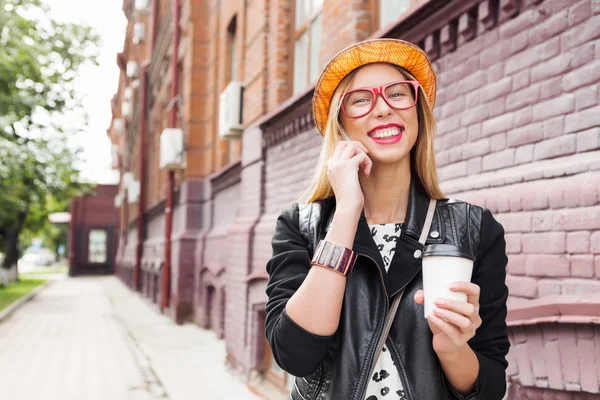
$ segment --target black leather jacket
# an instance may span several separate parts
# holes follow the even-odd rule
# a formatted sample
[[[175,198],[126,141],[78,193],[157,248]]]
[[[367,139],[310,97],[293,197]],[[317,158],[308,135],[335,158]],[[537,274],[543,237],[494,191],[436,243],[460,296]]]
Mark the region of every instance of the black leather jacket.
[[[309,222],[300,218],[298,205],[294,204],[278,218],[273,239],[273,256],[268,265],[266,334],[275,359],[280,367],[296,377],[290,398],[294,400],[328,399],[333,400],[364,400],[371,366],[376,360],[375,347],[383,328],[383,323],[392,299],[404,287],[405,291],[386,343],[396,363],[408,400],[466,399],[501,400],[506,390],[505,375],[509,345],[505,320],[508,292],[505,281],[507,259],[505,251],[504,230],[488,210],[464,202],[447,199],[438,201],[433,222],[427,243],[445,243],[471,247],[476,257],[472,280],[481,287],[480,308],[482,324],[469,344],[478,357],[480,368],[475,391],[465,397],[452,388],[447,381],[432,346],[432,334],[423,315],[423,306],[415,304],[413,297],[422,284],[419,235],[426,215],[429,200],[417,179],[413,177],[406,220],[387,274],[363,214],[359,222],[353,248],[359,255],[347,283],[339,327],[334,335],[327,337],[317,336],[298,326],[285,312],[286,303],[302,283],[310,268],[311,253],[309,244],[298,227]],[[321,216],[311,216],[318,223],[310,228],[317,240],[325,236],[329,218],[335,207],[335,198],[321,201]]]

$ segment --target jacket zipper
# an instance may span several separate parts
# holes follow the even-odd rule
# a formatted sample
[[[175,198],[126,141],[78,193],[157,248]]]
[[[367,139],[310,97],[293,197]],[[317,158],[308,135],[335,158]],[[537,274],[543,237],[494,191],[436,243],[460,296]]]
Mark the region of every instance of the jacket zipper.
[[[385,324],[392,322],[387,322],[389,318],[388,313],[390,307],[389,303],[389,299],[385,285],[385,282],[379,265],[375,259],[367,255],[362,253],[357,253],[371,260],[377,267],[377,268],[385,295],[386,304],[384,324],[382,327],[383,328]],[[360,391],[361,395],[359,396],[357,400],[363,400],[366,393],[367,388],[368,384],[368,379],[371,377],[377,361],[378,354],[373,354],[369,362],[370,364],[369,373],[367,376],[367,384],[364,384],[361,379],[359,381],[363,386]],[[378,334],[380,336],[377,342],[376,350],[380,348],[387,338],[382,337],[382,333],[385,329],[381,329]]]
[[[399,354],[398,353],[396,348],[391,341],[386,341],[388,344],[388,349],[394,362],[396,363],[404,391],[408,400],[413,400],[414,398],[412,391],[409,386],[408,379],[404,365]]]
[[[321,361],[321,369],[318,382],[317,387],[314,393],[315,393],[313,398],[316,400],[319,396],[321,390],[324,385],[323,385],[325,373],[325,361]]]

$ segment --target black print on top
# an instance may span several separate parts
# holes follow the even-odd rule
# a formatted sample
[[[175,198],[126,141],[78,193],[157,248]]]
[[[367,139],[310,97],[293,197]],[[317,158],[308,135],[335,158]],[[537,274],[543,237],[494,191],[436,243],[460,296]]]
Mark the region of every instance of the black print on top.
[[[383,259],[386,271],[387,271],[395,252],[396,243],[401,233],[402,224],[385,224],[371,225],[371,234]]]
[[[385,370],[381,370],[378,374],[376,371],[372,379],[376,382],[379,382],[384,379],[390,376],[390,374]]]
[[[374,373],[368,385],[365,400],[406,400],[404,389],[393,360],[390,353],[384,344],[381,352],[378,356],[374,371],[379,371]],[[396,243],[401,233],[402,224],[380,224],[370,226],[373,239],[381,254],[385,269],[388,270],[395,252]]]

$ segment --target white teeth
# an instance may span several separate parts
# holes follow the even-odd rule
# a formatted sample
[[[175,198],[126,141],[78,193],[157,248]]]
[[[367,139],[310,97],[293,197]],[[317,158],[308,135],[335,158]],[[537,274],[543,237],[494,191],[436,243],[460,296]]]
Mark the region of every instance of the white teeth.
[[[386,138],[390,138],[399,135],[401,132],[400,128],[396,127],[391,127],[393,128],[388,128],[376,131],[372,136],[373,138],[377,139]]]

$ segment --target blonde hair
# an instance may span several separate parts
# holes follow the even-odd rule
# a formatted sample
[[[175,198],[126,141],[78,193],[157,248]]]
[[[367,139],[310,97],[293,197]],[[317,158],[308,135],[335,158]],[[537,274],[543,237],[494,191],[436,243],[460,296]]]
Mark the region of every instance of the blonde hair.
[[[342,79],[332,96],[328,117],[318,163],[314,173],[307,185],[300,195],[299,201],[310,203],[335,195],[328,179],[328,161],[333,155],[338,142],[342,140],[351,140],[341,123],[339,117],[341,107],[340,94],[348,90],[352,79],[360,68],[350,73]],[[419,93],[417,105],[418,122],[419,126],[417,141],[415,146],[411,151],[411,169],[416,172],[421,184],[430,198],[438,200],[445,197],[438,185],[437,170],[434,155],[434,147],[433,142],[436,130],[435,121],[430,103],[422,87],[419,87]],[[408,79],[416,80],[411,74],[398,66],[394,66]]]

